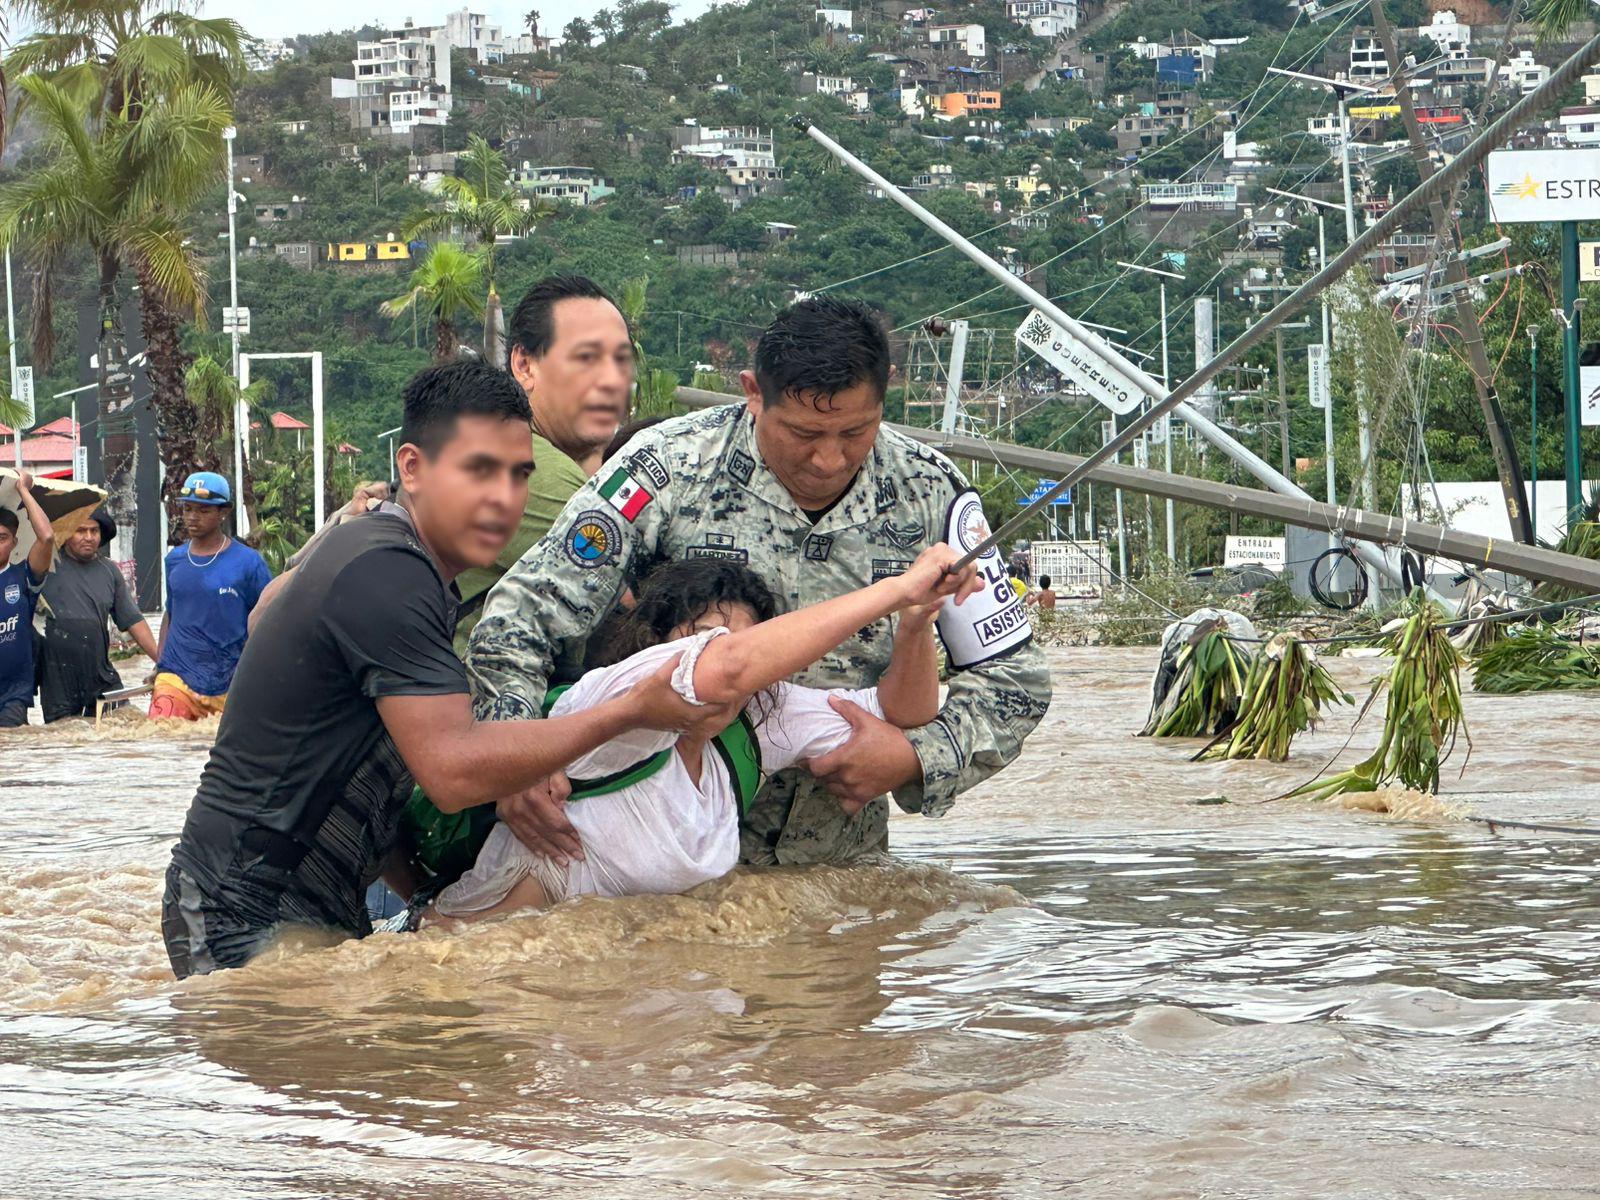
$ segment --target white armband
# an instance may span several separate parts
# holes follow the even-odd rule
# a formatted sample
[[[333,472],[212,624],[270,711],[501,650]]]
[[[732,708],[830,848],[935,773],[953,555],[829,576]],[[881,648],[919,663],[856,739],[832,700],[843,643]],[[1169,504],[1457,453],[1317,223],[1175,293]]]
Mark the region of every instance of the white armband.
[[[998,550],[992,548],[974,562],[984,586],[957,607],[952,597],[945,600],[936,624],[953,669],[966,669],[1002,655],[1031,640],[1031,625],[1022,598],[1015,593]],[[968,553],[988,538],[990,532],[980,497],[971,489],[958,495],[949,509],[945,541],[961,553]]]

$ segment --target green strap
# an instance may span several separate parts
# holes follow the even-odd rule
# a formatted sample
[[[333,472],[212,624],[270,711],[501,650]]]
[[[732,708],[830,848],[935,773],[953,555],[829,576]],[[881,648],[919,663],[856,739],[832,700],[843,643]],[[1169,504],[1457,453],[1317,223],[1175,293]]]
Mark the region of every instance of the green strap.
[[[742,710],[737,720],[714,738],[712,743],[726,766],[735,791],[741,816],[748,812],[762,781],[760,748],[753,724]]]
[[[761,755],[753,723],[742,711],[736,721],[713,738],[712,743],[727,769],[735,792],[741,815],[747,812],[762,782]],[[631,766],[604,776],[587,779],[570,779],[572,801],[611,793],[651,777],[667,765],[676,748],[668,747]],[[544,700],[543,711],[547,717],[557,700],[572,685],[564,684],[550,689]]]

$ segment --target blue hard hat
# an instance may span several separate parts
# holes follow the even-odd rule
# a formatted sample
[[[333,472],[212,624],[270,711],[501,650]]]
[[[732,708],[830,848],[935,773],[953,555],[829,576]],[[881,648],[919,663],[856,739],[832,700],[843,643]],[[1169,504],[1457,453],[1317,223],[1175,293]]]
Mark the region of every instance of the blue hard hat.
[[[179,493],[180,502],[217,506],[229,505],[232,501],[230,485],[225,477],[216,472],[200,471],[188,475]]]

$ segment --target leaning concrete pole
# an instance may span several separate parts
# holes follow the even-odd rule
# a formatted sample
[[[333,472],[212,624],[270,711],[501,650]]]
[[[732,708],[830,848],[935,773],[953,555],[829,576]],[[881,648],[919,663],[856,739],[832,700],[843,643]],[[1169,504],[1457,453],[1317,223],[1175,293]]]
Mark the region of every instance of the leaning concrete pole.
[[[1214,437],[1184,402],[1223,369],[1271,335],[1275,329],[1357,263],[1370,250],[1428,204],[1430,198],[1453,186],[1538,110],[1569,87],[1600,54],[1599,33],[1584,43],[1538,87],[1509,108],[1444,168],[1416,188],[1296,290],[1170,392],[1050,302],[805,120],[797,117],[794,125],[947,240],[1005,287],[1033,303],[1075,337],[1090,346],[1131,383],[1145,391],[1154,402],[1042,496],[1010,519],[961,561],[964,566],[1014,533],[1036,511],[1133,441],[1164,414],[1176,412],[1275,491],[1309,500],[1303,491],[1218,428]],[[1358,542],[1355,551],[1390,579],[1400,581],[1399,565],[1387,554]]]
[[[1535,538],[1520,459],[1493,381],[1494,372],[1485,346],[1476,309],[1466,287],[1454,291],[1454,315],[1467,355],[1488,439],[1493,453],[1512,536],[1521,543],[1534,544]],[[1371,8],[1375,29],[1384,47],[1396,85],[1396,96],[1420,179],[1426,181],[1435,169],[1417,116],[1410,86],[1406,86],[1406,69],[1400,62],[1397,38],[1387,19],[1382,0],[1372,0]],[[1435,193],[1428,205],[1437,245],[1445,255],[1443,282],[1448,285],[1461,283],[1467,275],[1458,232],[1445,207],[1444,198]],[[1428,303],[1426,279],[1420,293],[1420,304]],[[1491,90],[1498,81],[1490,79]]]

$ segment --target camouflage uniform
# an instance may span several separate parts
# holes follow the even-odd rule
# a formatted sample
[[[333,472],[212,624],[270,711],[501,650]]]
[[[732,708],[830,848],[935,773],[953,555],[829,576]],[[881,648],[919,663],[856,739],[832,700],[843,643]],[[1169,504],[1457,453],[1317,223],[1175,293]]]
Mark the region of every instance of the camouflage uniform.
[[[762,462],[745,406],[731,405],[678,418],[642,432],[573,497],[546,537],[530,549],[493,590],[470,644],[469,671],[482,713],[502,719],[537,716],[554,660],[566,642],[584,639],[612,609],[624,585],[642,578],[656,563],[686,557],[723,557],[745,562],[767,582],[784,612],[832,598],[904,570],[925,547],[943,539],[950,504],[968,485],[944,456],[886,428],[879,433],[873,451],[845,496],[814,525]],[[922,764],[923,780],[896,790],[895,799],[906,810],[939,817],[959,794],[1011,761],[1048,707],[1051,687],[1042,652],[1030,644],[951,678],[948,700],[934,723],[906,733]],[[852,819],[811,775],[792,769],[768,779],[742,828],[742,857],[755,864],[846,863],[887,845],[887,804],[880,796]],[[796,679],[808,685],[862,687],[876,682],[890,661],[893,626],[891,617],[869,625]]]

